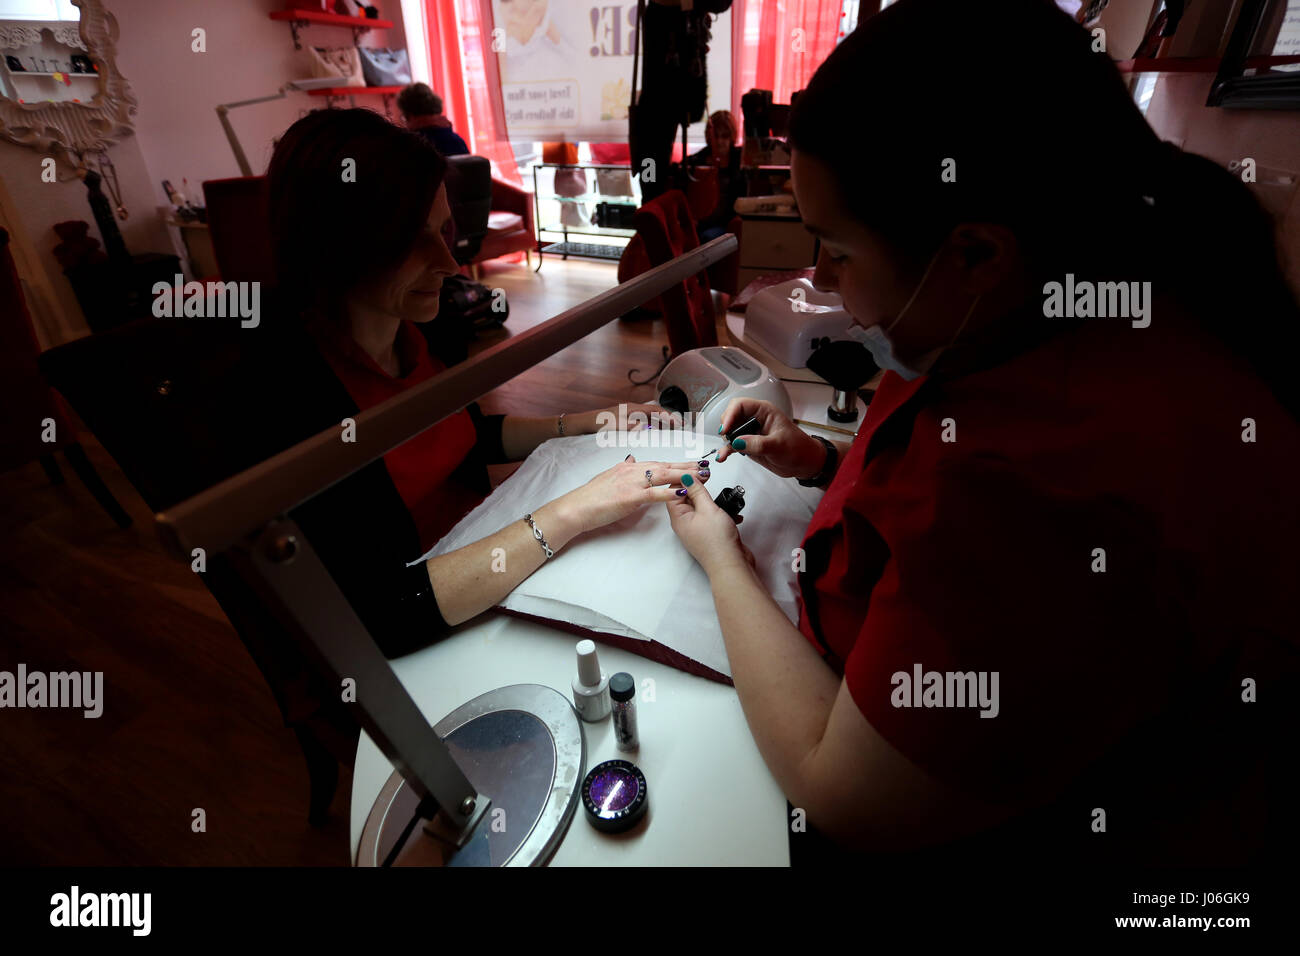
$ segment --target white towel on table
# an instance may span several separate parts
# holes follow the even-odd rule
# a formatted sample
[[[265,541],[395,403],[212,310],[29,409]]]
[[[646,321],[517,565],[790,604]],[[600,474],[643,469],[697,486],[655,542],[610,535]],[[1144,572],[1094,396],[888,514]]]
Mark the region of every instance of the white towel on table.
[[[656,641],[727,676],[731,674],[707,576],[673,534],[665,505],[658,502],[625,519],[574,539],[499,603],[501,607],[602,632]],[[723,441],[689,432],[662,432],[663,447],[600,447],[594,434],[553,439],[536,448],[521,467],[466,516],[421,560],[452,551],[495,533],[621,461],[631,452],[639,461],[693,462]],[[746,489],[741,537],[756,559],[759,577],[791,622],[797,621],[797,591],[792,552],[800,544],[822,492],[776,476],[738,453],[715,465],[706,488],[715,496],[725,487],[740,485]],[[669,444],[671,438],[682,438],[684,445]]]

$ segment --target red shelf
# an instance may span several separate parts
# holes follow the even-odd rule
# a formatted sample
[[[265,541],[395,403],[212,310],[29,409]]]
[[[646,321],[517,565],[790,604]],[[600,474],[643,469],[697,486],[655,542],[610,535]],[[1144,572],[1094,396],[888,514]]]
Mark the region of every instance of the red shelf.
[[[1220,57],[1173,57],[1169,58],[1146,58],[1117,61],[1116,66],[1121,73],[1217,73],[1221,62]],[[1245,68],[1263,68],[1281,65],[1300,63],[1300,56],[1260,56],[1247,58]]]
[[[385,86],[381,87],[359,86],[351,86],[349,87],[323,88],[307,91],[310,96],[344,96],[369,94],[376,95],[397,95],[405,88],[401,86]]]
[[[287,21],[301,21],[326,25],[351,27],[359,29],[387,29],[393,27],[393,22],[389,20],[355,17],[315,10],[290,8],[285,10],[271,12],[269,15],[272,20]]]

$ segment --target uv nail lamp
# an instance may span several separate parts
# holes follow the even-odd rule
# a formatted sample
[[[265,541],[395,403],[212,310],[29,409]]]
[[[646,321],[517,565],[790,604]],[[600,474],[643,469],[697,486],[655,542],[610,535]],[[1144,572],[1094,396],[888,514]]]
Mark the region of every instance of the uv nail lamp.
[[[784,386],[766,367],[744,351],[731,347],[707,347],[686,352],[671,360],[661,374],[656,384],[659,405],[667,410],[692,414],[694,430],[706,435],[718,435],[724,410],[733,398],[743,397],[769,401],[789,416],[793,415],[791,400]]]
[[[827,341],[845,340],[853,320],[844,308],[838,293],[817,291],[806,278],[797,278],[763,289],[754,295],[746,310],[744,335],[791,368],[806,368],[809,355]]]

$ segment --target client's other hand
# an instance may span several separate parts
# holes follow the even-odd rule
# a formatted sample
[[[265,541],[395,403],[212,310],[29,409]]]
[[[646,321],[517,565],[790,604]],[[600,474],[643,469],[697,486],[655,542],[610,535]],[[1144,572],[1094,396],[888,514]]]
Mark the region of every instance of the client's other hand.
[[[579,533],[592,530],[620,520],[638,511],[648,504],[673,500],[682,486],[681,477],[686,473],[698,484],[709,479],[708,462],[703,465],[698,461],[670,463],[658,462],[639,462],[630,454],[626,460],[600,473],[583,485],[555,500],[555,505],[568,515]]]
[[[755,558],[742,543],[737,527],[743,516],[736,521],[716,504],[701,483],[692,480],[687,486],[687,495],[670,499],[667,505],[673,532],[710,577],[714,570],[727,562],[741,561],[754,569]],[[691,475],[681,475],[683,482]]]

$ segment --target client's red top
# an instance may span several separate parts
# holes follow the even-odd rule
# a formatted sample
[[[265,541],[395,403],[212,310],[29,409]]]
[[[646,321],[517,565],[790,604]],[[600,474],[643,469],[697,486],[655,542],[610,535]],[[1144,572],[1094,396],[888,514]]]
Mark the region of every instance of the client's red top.
[[[1166,312],[1144,330],[1117,319],[1092,319],[998,365],[946,381],[924,377],[911,383],[887,372],[854,443],[812,519],[804,543],[808,570],[801,575],[800,630],[827,656],[870,724],[912,761],[939,778],[985,796],[1054,792],[1147,719],[1169,711],[1180,693],[1203,712],[1240,705],[1243,676],[1231,663],[1248,636],[1295,640],[1296,602],[1300,430],[1264,385],[1216,342]],[[998,672],[998,716],[979,717],[980,707],[902,707],[895,704],[918,664],[923,672]]]
[[[422,547],[427,550],[483,499],[481,494],[453,475],[476,444],[476,430],[469,412],[463,409],[384,455],[383,461],[418,530]],[[392,378],[347,333],[320,325],[313,328],[323,355],[358,407],[363,411],[446,370],[444,365],[430,354],[424,337],[412,323],[403,320],[399,327],[395,344],[401,368],[410,370],[404,376]]]

